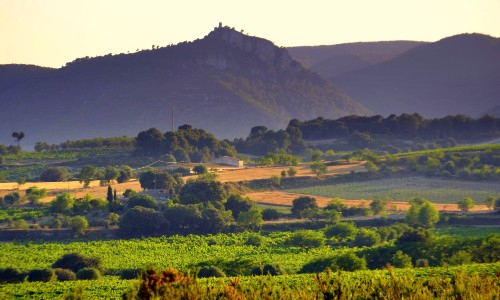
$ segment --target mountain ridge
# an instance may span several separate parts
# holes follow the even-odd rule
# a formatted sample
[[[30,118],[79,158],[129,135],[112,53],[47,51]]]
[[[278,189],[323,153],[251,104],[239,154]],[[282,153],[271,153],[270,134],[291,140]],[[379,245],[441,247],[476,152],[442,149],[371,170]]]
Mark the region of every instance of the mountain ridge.
[[[263,125],[273,128],[285,127],[291,118],[336,117],[351,114],[369,114],[368,110],[318,75],[304,68],[289,55],[286,49],[277,47],[271,42],[262,38],[250,37],[226,27],[216,29],[201,39],[129,54],[107,55],[94,58],[79,58],[59,69],[51,70],[35,80],[21,81],[0,91],[0,100],[7,109],[0,111],[0,117],[9,125],[0,127],[0,143],[10,143],[7,139],[12,131],[22,131],[26,133],[25,143],[33,145],[36,141],[59,142],[63,140],[103,136],[135,135],[140,131],[154,126],[164,131],[171,130],[172,122],[176,126],[187,123],[225,138],[246,136],[252,126]],[[173,109],[174,123],[171,117]]]

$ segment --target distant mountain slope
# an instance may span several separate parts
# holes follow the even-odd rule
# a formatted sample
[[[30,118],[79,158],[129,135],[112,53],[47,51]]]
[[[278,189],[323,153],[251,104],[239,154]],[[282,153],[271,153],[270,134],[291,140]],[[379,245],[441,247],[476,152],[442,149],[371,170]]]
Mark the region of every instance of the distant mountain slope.
[[[487,114],[495,116],[500,118],[500,104],[499,104],[485,112],[484,114]]]
[[[0,118],[5,126],[0,126],[0,143],[11,143],[10,134],[14,131],[26,132],[25,145],[33,145],[36,141],[59,142],[63,140],[98,136],[135,135],[140,131],[154,126],[165,131],[171,129],[173,108],[175,126],[187,123],[206,130],[224,138],[247,136],[251,127],[262,124],[271,128],[284,127],[291,118],[308,119],[320,116],[332,118],[350,114],[368,114],[368,110],[338,90],[333,85],[314,73],[305,69],[288,55],[287,51],[264,39],[247,36],[226,27],[221,27],[214,30],[204,38],[167,47],[130,54],[78,59],[61,69],[54,70],[35,80],[27,80],[0,91],[0,101],[4,108],[0,112]]]
[[[417,46],[424,44],[423,42],[407,41],[384,41],[382,42],[364,42],[317,46],[291,47],[287,48],[291,56],[298,61],[305,67],[314,71],[326,78],[330,78],[338,76],[344,73],[356,70],[391,59]]]
[[[25,82],[34,79],[38,78],[54,70],[55,69],[50,68],[42,67],[31,65],[26,65],[11,64],[7,65],[0,65],[0,91],[7,89],[20,82]]]
[[[496,105],[500,105],[500,39],[489,36],[477,34],[463,34],[443,39],[434,43],[427,44],[414,48],[391,60],[337,77],[333,79],[344,91],[377,113],[386,114],[412,113],[417,112],[427,117],[437,117],[453,114],[466,114],[474,117],[482,114]]]

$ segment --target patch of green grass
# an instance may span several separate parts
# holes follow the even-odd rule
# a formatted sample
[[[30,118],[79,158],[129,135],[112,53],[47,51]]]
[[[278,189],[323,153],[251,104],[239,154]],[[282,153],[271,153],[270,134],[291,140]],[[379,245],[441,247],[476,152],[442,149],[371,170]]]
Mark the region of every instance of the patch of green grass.
[[[500,226],[494,226],[488,227],[484,226],[480,227],[464,226],[457,226],[453,227],[443,227],[435,229],[435,233],[440,236],[445,236],[458,237],[467,238],[472,237],[476,238],[481,237],[486,237],[491,234],[500,234]]]
[[[470,197],[475,200],[476,204],[482,204],[488,196],[500,198],[500,185],[495,182],[475,182],[456,180],[446,180],[433,178],[417,177],[404,177],[402,178],[395,178],[381,179],[358,182],[345,183],[288,190],[290,192],[306,194],[333,198],[338,197],[345,199],[365,199],[390,198],[396,201],[407,201],[416,197],[423,197],[434,203],[456,203],[460,200],[466,197]]]

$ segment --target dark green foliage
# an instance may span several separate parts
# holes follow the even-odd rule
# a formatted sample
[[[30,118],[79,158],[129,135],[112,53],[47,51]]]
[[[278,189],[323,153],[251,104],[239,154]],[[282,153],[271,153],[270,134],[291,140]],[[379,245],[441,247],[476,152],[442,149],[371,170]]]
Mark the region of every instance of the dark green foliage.
[[[279,265],[277,265],[265,264],[264,266],[260,267],[256,267],[251,270],[251,275],[269,275],[273,276],[280,275],[286,274],[285,273]]]
[[[94,268],[102,271],[102,264],[100,258],[96,257],[89,257],[85,255],[77,253],[70,253],[64,255],[52,265],[52,268],[68,269],[74,272],[78,272],[80,269],[87,268]]]
[[[201,233],[209,233],[213,234],[225,231],[234,220],[230,211],[226,211],[213,208],[205,208],[202,212],[202,222],[200,228]]]
[[[223,186],[219,181],[192,180],[187,182],[182,188],[180,192],[180,202],[183,204],[195,204],[202,203],[206,205],[210,204],[217,208],[223,208],[224,191]]]
[[[119,225],[119,233],[124,236],[138,236],[159,235],[166,232],[168,228],[169,223],[165,219],[161,213],[153,209],[145,208],[141,206],[136,206],[125,213],[120,220]]]
[[[76,280],[76,274],[72,270],[59,268],[55,268],[54,270],[53,268],[56,277],[58,281],[69,281]]]
[[[46,269],[35,269],[28,272],[28,275],[27,280],[31,282],[39,281],[42,282],[48,282],[53,280],[56,278],[55,273],[53,269],[48,268]]]
[[[249,211],[255,204],[255,202],[248,197],[245,197],[239,194],[235,195],[234,194],[229,196],[229,197],[224,205],[225,209],[231,211],[234,218],[237,219],[240,213]]]
[[[293,206],[291,210],[293,214],[297,216],[301,216],[301,213],[308,209],[317,209],[318,207],[317,203],[315,198],[306,196],[302,196],[304,197],[300,197],[293,200]]]
[[[109,202],[112,202],[114,200],[113,197],[113,191],[110,185],[108,185],[107,194],[106,200]]]
[[[327,205],[324,209],[325,210],[331,210],[341,212],[347,207],[339,198],[334,198],[330,201],[329,201]]]
[[[79,175],[79,180],[84,183],[84,187],[88,187],[91,181],[97,179],[96,168],[92,166],[88,165],[87,165],[83,167],[82,168]]]
[[[330,238],[334,237],[342,241],[353,239],[356,235],[357,229],[354,223],[346,222],[341,222],[339,223],[327,226],[324,233],[326,238]]]
[[[327,268],[331,268],[331,267],[334,262],[334,258],[332,257],[321,257],[323,258],[319,258],[307,263],[303,266],[299,272],[300,273],[317,273],[324,272]]]
[[[150,196],[146,194],[139,194],[132,196],[129,200],[127,205],[128,209],[135,208],[133,207],[139,206],[156,210],[158,210],[158,203],[155,199]]]
[[[411,206],[407,213],[405,217],[405,221],[411,226],[416,227],[420,227],[433,228],[435,224],[439,221],[439,213],[432,203],[427,200],[423,198],[415,198],[410,200]]]
[[[308,249],[322,246],[324,243],[324,239],[322,235],[318,232],[310,230],[301,230],[303,231],[298,231],[293,234],[285,243],[290,246],[300,247],[308,250]]]
[[[252,233],[247,239],[245,243],[245,245],[249,245],[257,247],[259,247],[262,245],[263,241],[263,237],[258,233]]]
[[[398,250],[392,257],[392,266],[396,267],[397,268],[409,268],[413,267],[412,261],[412,257],[406,254],[405,254],[400,250]]]
[[[123,192],[123,197],[128,198],[129,198],[137,194],[137,192],[131,189],[126,189],[124,193]]]
[[[198,272],[198,276],[199,278],[218,277],[224,277],[226,276],[224,272],[222,270],[215,266],[210,265],[210,266],[202,266]]]
[[[262,211],[262,216],[263,220],[267,221],[272,220],[277,220],[281,217],[281,213],[277,210],[272,208],[267,208]]]
[[[190,168],[186,167],[179,167],[174,170],[174,173],[180,174],[182,176],[189,176],[191,175],[191,171]],[[205,174],[206,172],[205,173],[201,173],[201,174]]]
[[[4,196],[4,202],[8,205],[12,205],[18,202],[21,198],[20,194],[17,192],[13,192]]]
[[[48,196],[47,195],[47,190],[45,189],[39,189],[36,187],[31,187],[26,190],[26,194],[30,203],[35,204],[40,198]]]
[[[359,257],[354,253],[350,251],[345,253],[344,253],[334,258],[334,261],[332,265],[332,270],[354,271],[358,270],[362,270],[366,269],[366,260],[364,257],[362,258]]]
[[[468,211],[472,209],[475,205],[475,203],[473,199],[469,197],[467,197],[457,202],[459,208],[463,211]]]
[[[170,224],[171,231],[177,233],[193,233],[198,231],[203,221],[202,217],[201,212],[197,206],[193,205],[175,205],[166,208],[163,212],[164,217]]]
[[[115,180],[120,176],[120,170],[117,168],[112,166],[108,166],[105,168],[104,179],[104,180],[108,181]]]
[[[119,136],[117,137],[103,138],[101,137],[89,139],[69,140],[60,144],[59,147],[62,149],[78,149],[101,148],[129,148],[134,147],[135,139],[130,137],[124,136]]]
[[[70,212],[74,205],[75,201],[75,199],[68,193],[63,193],[65,194],[60,194],[56,196],[55,200],[52,201],[49,208],[50,212],[55,213],[66,213]]]
[[[15,268],[9,267],[10,268],[0,269],[0,283],[4,284],[5,283],[17,283],[22,282],[26,277],[28,275],[24,273]]]
[[[124,280],[128,280],[140,278],[138,277],[146,270],[142,269],[125,269],[120,271],[120,278]]]
[[[69,176],[67,169],[62,167],[50,167],[44,171],[40,176],[40,181],[47,182],[58,182],[66,180]]]
[[[193,166],[193,170],[196,174],[201,175],[199,174],[204,174],[208,172],[208,168],[207,170],[206,166],[202,165],[198,165],[194,167]]]
[[[170,131],[164,134],[155,128],[140,132],[136,139],[136,150],[139,154],[146,155],[155,156],[167,153],[174,155],[177,161],[181,161],[206,162],[214,157],[225,156],[234,156],[237,152],[227,142],[218,140],[215,136],[201,129],[195,129],[188,125],[183,125],[178,127],[178,131]]]
[[[139,180],[142,188],[147,189],[161,189],[167,191],[169,194],[174,195],[178,194],[182,186],[183,182],[182,178],[177,175],[173,175],[167,172],[163,172],[155,169],[141,173]]]
[[[98,269],[94,268],[85,268],[78,270],[76,273],[76,278],[79,280],[96,280],[100,278],[101,277],[101,273]]]
[[[396,241],[396,245],[400,245],[408,243],[426,243],[432,241],[434,237],[432,231],[428,229],[422,228],[418,228],[416,229],[412,229],[405,231]]]
[[[133,179],[133,172],[131,167],[127,165],[124,165],[120,167],[119,171],[119,175],[117,179],[118,184],[119,183],[123,183],[129,181],[132,177]]]
[[[312,172],[317,176],[320,177],[326,174],[327,172],[327,168],[325,164],[323,162],[317,161],[318,162],[314,162],[310,163],[310,167]]]
[[[371,229],[361,228],[357,231],[357,232],[356,236],[353,242],[354,245],[358,247],[362,247],[366,246],[368,247],[376,245],[380,243],[381,242],[381,238],[377,231]]]
[[[370,204],[370,208],[373,213],[373,214],[377,215],[382,213],[385,212],[386,208],[390,201],[390,199],[386,199],[377,199],[373,200]]]

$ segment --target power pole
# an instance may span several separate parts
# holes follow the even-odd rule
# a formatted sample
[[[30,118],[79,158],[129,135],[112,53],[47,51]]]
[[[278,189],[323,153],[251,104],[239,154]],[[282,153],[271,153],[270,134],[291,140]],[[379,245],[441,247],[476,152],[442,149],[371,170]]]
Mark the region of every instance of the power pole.
[[[171,118],[172,124],[171,123],[172,127],[172,131],[174,131],[174,106],[172,103],[172,114]]]

